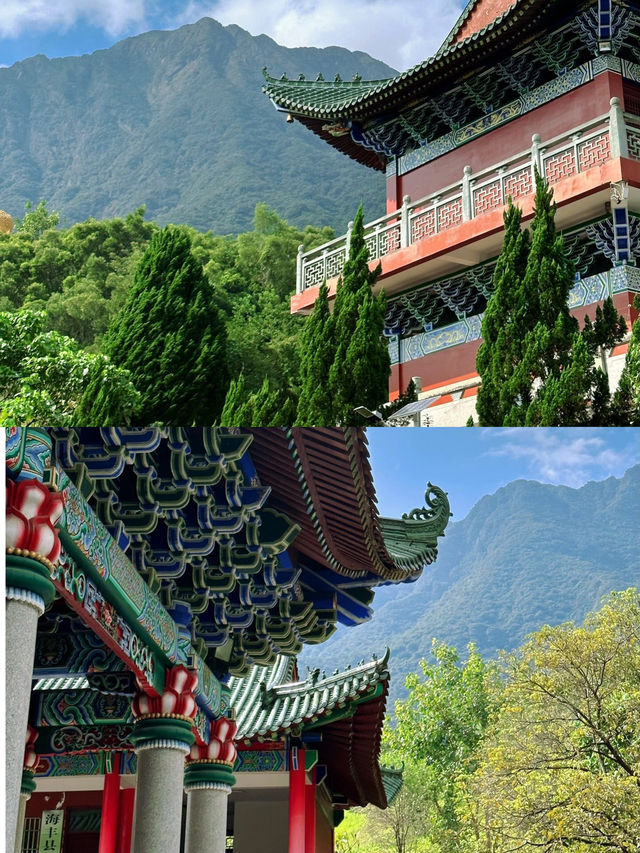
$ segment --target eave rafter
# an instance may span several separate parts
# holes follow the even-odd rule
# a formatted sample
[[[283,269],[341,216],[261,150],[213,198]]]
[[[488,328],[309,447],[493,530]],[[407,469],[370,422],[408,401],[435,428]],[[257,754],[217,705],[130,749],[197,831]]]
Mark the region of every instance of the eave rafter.
[[[117,576],[127,616],[126,594],[139,601],[142,636],[160,644],[159,653],[184,657],[190,647],[214,672],[246,673],[251,665],[268,666],[279,654],[296,655],[305,643],[320,643],[333,632],[337,620],[352,625],[371,617],[372,588],[378,584],[414,579],[433,558],[448,515],[439,532],[432,519],[424,537],[400,553],[396,533],[391,537],[394,553],[386,546],[384,523],[379,520],[363,430],[240,430],[161,428],[52,429],[59,481],[66,477],[68,496],[61,535],[65,549],[59,575],[71,589],[84,582],[74,561],[85,558],[82,530],[86,529],[95,569],[100,570],[100,554],[109,554],[104,582]],[[112,623],[126,629],[121,617],[114,613]],[[155,617],[143,602],[152,600]]]

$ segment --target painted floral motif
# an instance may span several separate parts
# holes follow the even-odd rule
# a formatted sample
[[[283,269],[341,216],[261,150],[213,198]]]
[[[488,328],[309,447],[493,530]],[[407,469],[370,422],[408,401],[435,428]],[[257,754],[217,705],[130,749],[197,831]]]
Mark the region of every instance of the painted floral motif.
[[[193,761],[204,760],[222,762],[233,766],[236,760],[237,752],[234,740],[237,729],[236,722],[225,717],[219,717],[211,722],[209,745],[202,745],[194,744],[191,749],[189,760]]]
[[[194,718],[196,707],[194,693],[197,683],[197,673],[183,666],[177,666],[166,671],[165,688],[161,696],[153,697],[141,692],[134,699],[132,705],[133,714],[136,718],[150,715],[159,715],[163,716],[174,715]]]
[[[17,482],[7,481],[6,499],[7,503],[6,516],[6,544],[8,548],[22,549],[33,552],[53,562],[57,560],[60,554],[60,541],[55,525],[62,512],[63,503],[61,495],[49,491],[45,485],[37,480],[30,479]]]

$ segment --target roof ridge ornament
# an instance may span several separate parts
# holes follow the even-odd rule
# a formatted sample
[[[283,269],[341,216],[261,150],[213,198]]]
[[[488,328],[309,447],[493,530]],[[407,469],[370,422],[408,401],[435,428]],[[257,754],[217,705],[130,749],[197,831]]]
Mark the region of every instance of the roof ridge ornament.
[[[443,510],[446,504],[446,518],[448,519],[452,514],[449,508],[449,503],[447,495],[443,490],[428,481],[425,496],[426,507],[412,509],[409,513],[404,513],[401,520],[416,521],[430,521],[443,515]]]

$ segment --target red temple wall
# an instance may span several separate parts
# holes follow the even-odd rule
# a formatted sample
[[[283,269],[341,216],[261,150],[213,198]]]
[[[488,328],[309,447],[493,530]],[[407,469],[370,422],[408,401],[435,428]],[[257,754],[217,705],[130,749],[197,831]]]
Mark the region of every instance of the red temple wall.
[[[387,212],[398,209],[405,194],[415,201],[461,180],[465,166],[470,165],[474,173],[493,165],[530,148],[532,135],[539,132],[543,142],[607,112],[610,108],[609,99],[614,96],[623,98],[623,88],[621,76],[607,72],[600,75],[590,82],[452,151],[401,176],[391,176],[387,182]]]
[[[64,800],[60,808],[65,810],[71,808],[100,808],[102,804],[102,790],[95,791],[78,791],[66,792]],[[37,817],[41,815],[43,811],[54,809],[59,801],[62,799],[62,792],[39,793],[35,791],[27,802],[26,811],[26,817]]]
[[[446,385],[461,383],[477,375],[475,366],[476,356],[482,340],[478,340],[449,348],[415,359],[402,363],[393,365],[389,382],[390,398],[394,399],[404,391],[413,376],[421,376],[423,392]],[[632,305],[634,294],[629,292],[614,294],[613,301],[617,312],[622,315],[629,330],[638,313]],[[596,305],[600,302],[576,309],[570,313],[579,320],[581,327],[587,314],[594,320]]]

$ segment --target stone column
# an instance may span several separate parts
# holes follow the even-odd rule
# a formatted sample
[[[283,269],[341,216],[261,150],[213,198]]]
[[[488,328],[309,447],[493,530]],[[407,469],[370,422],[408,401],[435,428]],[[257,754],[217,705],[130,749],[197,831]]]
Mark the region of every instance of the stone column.
[[[219,718],[211,723],[209,745],[193,745],[186,767],[184,781],[187,798],[185,853],[224,853],[226,842],[227,810],[228,798],[235,780],[232,772],[237,753],[233,738],[236,732],[236,722],[225,718]]]
[[[27,727],[38,618],[55,596],[55,590],[50,577],[60,553],[60,543],[54,525],[62,511],[62,496],[50,492],[43,483],[35,479],[25,479],[18,482],[7,480],[6,526],[6,722],[5,737],[6,759],[6,850],[12,850],[15,846],[22,780],[25,734]]]
[[[133,703],[135,722],[132,738],[137,756],[137,777],[133,839],[133,853],[178,853],[180,846],[183,788],[184,759],[194,740],[192,723],[196,708],[193,692],[197,682],[197,675],[181,665],[167,672],[163,694],[159,697],[150,697],[143,693],[136,696]]]

